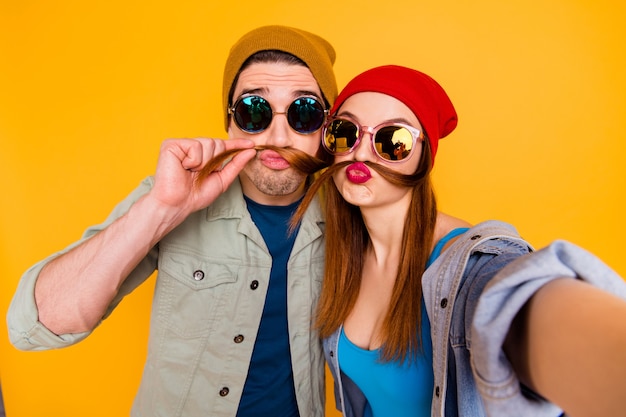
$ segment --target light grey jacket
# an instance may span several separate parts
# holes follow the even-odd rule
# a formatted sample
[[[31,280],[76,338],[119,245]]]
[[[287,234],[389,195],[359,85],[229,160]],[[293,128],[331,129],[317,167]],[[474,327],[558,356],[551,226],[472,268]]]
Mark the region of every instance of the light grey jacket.
[[[152,310],[148,353],[141,385],[133,406],[132,415],[136,417],[181,416],[235,416],[244,384],[265,300],[272,260],[261,234],[252,221],[243,198],[239,182],[235,181],[231,187],[210,206],[193,214],[159,243],[127,278],[109,309],[107,316],[124,297],[158,270]],[[288,262],[288,327],[295,389],[300,416],[324,416],[324,363],[318,333],[311,328],[313,312],[320,292],[324,261],[323,218],[318,202],[314,201],[304,217]],[[34,285],[41,268],[59,253],[34,266],[22,277],[8,313],[8,324],[11,341],[18,349],[35,350],[65,347],[83,339],[90,333],[55,335],[40,323],[34,299]],[[128,210],[137,199],[149,191],[153,184],[152,178],[148,178],[126,199],[114,211],[104,224],[89,229],[84,235],[85,239],[97,233]]]

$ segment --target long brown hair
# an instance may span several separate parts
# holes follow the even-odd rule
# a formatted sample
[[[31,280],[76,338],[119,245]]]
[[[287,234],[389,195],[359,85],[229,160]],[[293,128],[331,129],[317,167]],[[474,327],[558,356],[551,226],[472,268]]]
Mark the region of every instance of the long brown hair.
[[[422,278],[431,251],[437,214],[436,202],[430,174],[432,166],[428,141],[425,139],[419,168],[414,175],[402,175],[383,165],[367,162],[368,166],[380,173],[385,179],[394,184],[413,188],[411,201],[406,216],[402,240],[402,248],[398,270],[389,307],[383,323],[381,360],[386,361],[414,359],[422,348],[421,333]],[[371,241],[359,208],[345,201],[331,179],[333,174],[352,162],[343,162],[331,166],[313,183],[296,213],[292,224],[296,224],[302,217],[306,208],[319,188],[324,184],[324,192],[326,224],[326,254],[324,279],[316,317],[316,325],[322,337],[328,337],[345,321],[355,304],[360,288],[365,252]]]

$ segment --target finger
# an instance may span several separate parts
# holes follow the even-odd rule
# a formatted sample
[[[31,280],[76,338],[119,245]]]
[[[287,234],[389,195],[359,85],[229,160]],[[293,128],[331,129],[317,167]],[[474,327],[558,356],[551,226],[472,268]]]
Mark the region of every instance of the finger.
[[[180,150],[184,153],[184,157],[181,160],[181,165],[187,170],[194,170],[203,165],[203,162],[207,160],[205,154],[208,153],[213,154],[215,148],[215,144],[207,143],[204,144],[196,140],[188,140],[180,143]]]
[[[254,143],[247,139],[231,139],[227,140],[221,139],[197,138],[196,141],[202,146],[202,161],[199,165],[195,166],[193,170],[199,170],[211,160],[218,155],[230,150],[237,149],[244,149],[254,147]]]
[[[202,144],[203,148],[210,151],[210,155],[209,159],[214,156],[223,152],[234,149],[244,149],[254,147],[254,142],[248,139],[220,139],[202,138],[198,138],[195,140]]]
[[[213,175],[219,176],[222,184],[222,191],[226,190],[241,171],[250,160],[256,156],[256,152],[253,148],[248,150],[244,150],[238,153],[220,170],[213,173]]]
[[[251,148],[255,146],[254,142],[248,139],[230,139],[222,141],[224,145],[224,151],[234,149],[242,149]]]

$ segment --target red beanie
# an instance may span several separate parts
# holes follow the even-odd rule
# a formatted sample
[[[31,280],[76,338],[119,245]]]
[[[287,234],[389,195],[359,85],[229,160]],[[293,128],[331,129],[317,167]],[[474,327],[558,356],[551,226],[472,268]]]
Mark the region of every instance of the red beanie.
[[[433,165],[438,146],[438,140],[445,137],[454,130],[457,124],[457,115],[452,103],[443,88],[431,77],[421,72],[402,66],[389,65],[373,68],[362,73],[354,78],[346,85],[337,98],[329,114],[335,115],[345,100],[356,93],[365,92],[379,92],[393,97],[399,100],[412,110],[418,119],[429,141]]]

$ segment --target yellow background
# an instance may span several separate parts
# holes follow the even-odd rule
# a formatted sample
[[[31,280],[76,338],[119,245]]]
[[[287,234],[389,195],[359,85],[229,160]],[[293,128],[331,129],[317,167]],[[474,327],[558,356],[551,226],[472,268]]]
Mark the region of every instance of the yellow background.
[[[154,1],[1,0],[0,5],[0,307],[0,378],[9,417],[127,416],[141,373],[145,356],[152,281],[128,298],[114,315],[81,344],[63,350],[35,353],[18,352],[8,344],[4,315],[21,273],[36,261],[76,240],[87,225],[102,222],[109,210],[154,169],[160,142],[167,137],[224,136],[220,104],[221,74],[229,46],[246,31],[262,24],[289,24],[313,31],[331,40],[337,51],[336,69],[340,88],[355,73],[375,65],[393,63],[411,66],[434,76],[447,90],[458,110],[460,127],[441,143],[434,174],[441,209],[474,222],[492,218],[512,222],[537,248],[556,238],[568,239],[593,251],[621,274],[626,275],[624,206],[626,105],[625,5],[624,1],[593,0],[355,1],[247,1],[227,2],[210,0]]]

